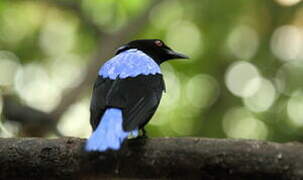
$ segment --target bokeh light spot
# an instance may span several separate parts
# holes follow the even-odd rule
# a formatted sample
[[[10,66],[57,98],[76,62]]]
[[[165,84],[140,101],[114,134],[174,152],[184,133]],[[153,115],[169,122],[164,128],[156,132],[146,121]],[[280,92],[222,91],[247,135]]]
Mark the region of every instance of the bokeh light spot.
[[[297,126],[303,126],[303,95],[302,91],[296,91],[298,92],[294,92],[290,99],[288,100],[287,107],[287,113],[292,123]]]
[[[43,27],[41,31],[40,38],[39,37],[40,46],[46,54],[55,56],[63,54],[68,52],[73,48],[75,43],[76,37],[77,24],[75,20],[65,19],[59,18],[57,12],[54,12],[49,15],[51,20],[47,21],[47,22]]]
[[[219,86],[216,80],[211,76],[204,74],[200,74],[193,77],[187,82],[186,87],[186,97],[189,102],[193,107],[200,108],[205,108],[213,104],[217,98],[219,94]]]
[[[291,6],[295,5],[300,2],[302,1],[300,0],[276,0],[278,3],[284,6]]]
[[[238,108],[234,108],[230,109],[227,113],[225,113],[223,120],[223,129],[227,136],[231,138],[235,138],[256,139],[266,139],[268,132],[267,126],[261,121],[252,116],[245,108],[239,107]]]
[[[252,28],[248,26],[243,25],[239,25],[232,31],[228,38],[227,42],[227,46],[233,55],[239,59],[248,59],[252,58],[255,54],[257,50],[259,44],[259,40],[257,32]]]
[[[164,1],[152,9],[152,10],[149,17],[151,22],[154,27],[159,29],[163,29],[168,26],[175,22],[180,20],[183,16],[183,8],[179,1],[173,0],[166,0],[168,1]]]
[[[89,121],[89,108],[88,110],[89,104],[89,100],[90,99],[86,98],[75,104],[70,107],[64,114],[59,122],[58,126],[57,124],[58,129],[63,135],[70,136],[80,137],[84,138],[88,137],[91,131],[91,129],[88,119]]]
[[[162,125],[168,122],[172,114],[171,114],[178,104],[180,100],[181,92],[180,81],[177,74],[176,75],[174,68],[168,63],[166,63],[160,66],[163,66],[161,67],[166,87],[166,92],[162,93],[162,98],[160,102],[159,107],[155,114],[154,118],[150,122],[150,124],[155,125]]]
[[[252,95],[259,89],[260,83],[258,80],[260,76],[258,71],[256,67],[252,64],[247,62],[241,61],[232,64],[227,70],[225,77],[225,82],[228,88],[234,95],[242,97],[247,97]],[[254,80],[254,81],[253,85],[250,81],[251,81]]]
[[[301,61],[293,61],[295,62],[286,63],[281,66],[278,70],[276,74],[276,82],[275,80],[277,87],[278,91],[286,95],[292,95],[295,91],[299,90],[303,90],[303,83],[302,79],[303,75],[303,65]]]
[[[55,86],[61,90],[63,90],[67,88],[72,88],[76,86],[80,83],[81,83],[84,76],[84,70],[85,66],[78,55],[74,54],[64,54],[66,55],[59,56],[49,59],[48,69],[50,76],[51,80]],[[74,80],[77,79],[77,81]]]
[[[21,40],[34,33],[40,25],[42,18],[41,14],[45,11],[43,11],[44,8],[36,3],[31,1],[21,1],[17,3],[13,3],[9,5],[9,8],[4,8],[0,7],[3,12],[0,13],[1,18],[1,22],[0,35],[1,33],[0,39],[9,44],[14,46],[19,44]]]
[[[21,124],[17,122],[13,121],[4,121],[0,122],[0,137],[11,137],[18,136],[19,132],[21,128]]]
[[[50,112],[57,105],[61,98],[61,94],[58,88],[57,88],[52,84],[48,75],[44,67],[40,64],[35,63],[31,63],[26,65],[21,69],[21,68],[17,71],[15,79],[14,84],[15,89],[19,96],[30,106],[46,112]]]
[[[252,111],[256,112],[260,112],[268,110],[271,107],[275,100],[276,96],[276,91],[274,85],[268,80],[262,78],[261,80],[255,79],[250,82],[255,83],[252,81],[257,81],[261,81],[261,82],[258,89],[252,96],[246,97],[244,98],[244,102],[247,108]]]
[[[175,133],[176,134],[182,136],[188,136],[192,134],[194,129],[195,129],[195,125],[194,120],[193,118],[186,118],[186,117],[183,112],[179,110],[180,113],[176,113],[175,111],[174,115],[170,118],[169,125],[169,126]],[[176,118],[181,118],[182,120],[186,120],[186,122],[182,121],[176,121]]]
[[[127,0],[127,4],[125,0],[123,1],[109,0],[84,0],[86,1],[82,1],[82,6],[87,15],[92,19],[94,23],[101,27],[103,31],[109,32],[113,32],[119,30],[130,18],[131,14],[135,14],[141,11],[148,2],[146,1],[142,1],[134,0],[136,1],[131,0],[131,1]]]
[[[3,110],[3,101],[1,89],[0,90],[0,125],[1,123],[1,116],[2,118],[1,114]]]
[[[0,51],[0,86],[8,86],[13,84],[14,79],[16,71],[17,71],[20,66],[18,59],[14,53],[7,51]]]
[[[171,25],[166,34],[166,40],[167,44],[170,44],[173,49],[179,50],[188,55],[192,57],[199,53],[203,52],[203,47],[201,35],[199,28],[196,25],[189,21],[178,21]]]
[[[271,44],[271,49],[274,55],[279,58],[279,59],[284,61],[295,60],[299,58],[301,54],[301,51],[303,51],[303,34],[302,30],[295,26],[291,25],[287,25],[285,26],[279,27],[279,28],[275,30],[274,34],[272,35]]]
[[[173,108],[175,104],[179,101],[181,93],[180,82],[179,78],[178,77],[178,73],[177,75],[172,67],[172,66],[167,63],[162,67],[162,69],[163,75],[166,87],[166,92],[162,94],[161,106],[159,107],[166,109]]]

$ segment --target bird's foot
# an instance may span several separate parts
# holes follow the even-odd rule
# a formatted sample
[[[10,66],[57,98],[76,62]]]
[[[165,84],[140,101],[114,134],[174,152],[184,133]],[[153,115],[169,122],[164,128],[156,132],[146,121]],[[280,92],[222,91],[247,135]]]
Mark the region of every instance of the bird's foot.
[[[142,136],[147,137],[147,133],[145,129],[144,128],[140,129],[142,130]]]
[[[148,138],[146,130],[143,128],[141,130],[141,134],[139,136],[138,135],[136,139],[144,139]]]

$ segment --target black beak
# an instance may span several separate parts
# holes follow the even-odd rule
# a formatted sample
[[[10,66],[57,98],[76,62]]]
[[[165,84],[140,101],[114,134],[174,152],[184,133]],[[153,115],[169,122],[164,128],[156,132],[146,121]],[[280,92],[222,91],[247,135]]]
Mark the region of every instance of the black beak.
[[[169,54],[172,58],[173,59],[189,59],[189,57],[185,55],[174,51],[170,49],[168,51],[167,49],[167,54]]]

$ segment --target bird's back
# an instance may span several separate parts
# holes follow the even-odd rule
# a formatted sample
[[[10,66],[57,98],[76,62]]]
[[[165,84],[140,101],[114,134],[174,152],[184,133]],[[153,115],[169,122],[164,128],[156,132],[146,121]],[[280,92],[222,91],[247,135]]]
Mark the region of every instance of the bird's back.
[[[122,109],[123,113],[123,127],[126,131],[130,131],[134,129],[143,127],[150,119],[158,107],[163,91],[165,87],[162,75],[159,66],[148,56],[137,50],[129,50],[128,52],[119,54],[119,55],[106,62],[100,70],[99,75],[95,83],[91,103],[91,123],[94,130],[97,127],[106,108],[111,107],[117,107]]]
[[[115,56],[111,59],[109,60],[100,68],[99,75],[105,78],[113,79],[117,79],[118,78],[123,79],[131,77],[135,77],[139,75],[155,75],[156,73],[161,74],[161,71],[159,65],[150,57],[141,51],[136,49],[130,49]]]

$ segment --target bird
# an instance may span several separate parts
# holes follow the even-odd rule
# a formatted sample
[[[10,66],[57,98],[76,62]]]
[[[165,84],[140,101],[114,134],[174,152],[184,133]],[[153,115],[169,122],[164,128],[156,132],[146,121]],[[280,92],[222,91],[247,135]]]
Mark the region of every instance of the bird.
[[[144,127],[152,117],[159,105],[165,86],[164,80],[160,68],[160,64],[169,60],[176,59],[188,59],[189,57],[173,50],[169,47],[160,39],[140,39],[134,40],[122,46],[116,50],[115,56],[104,63],[99,70],[97,78],[94,84],[91,100],[90,109],[90,121],[93,131],[91,135],[86,142],[85,146],[85,150],[89,152],[94,151],[105,152],[103,151],[112,150],[116,151],[120,149],[122,143],[130,136],[138,137],[140,129],[143,137],[147,136]]]

